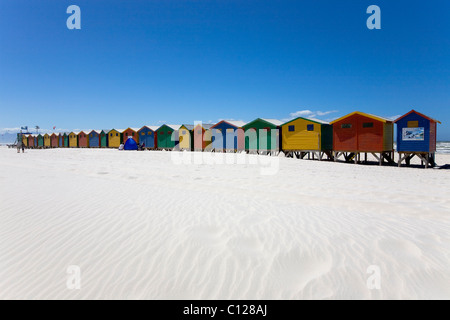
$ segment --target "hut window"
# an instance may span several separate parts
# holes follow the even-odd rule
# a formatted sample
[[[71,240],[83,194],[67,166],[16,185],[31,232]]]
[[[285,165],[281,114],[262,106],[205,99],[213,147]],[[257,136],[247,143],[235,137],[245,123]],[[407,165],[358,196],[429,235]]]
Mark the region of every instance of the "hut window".
[[[163,135],[165,133],[162,131],[158,134]]]
[[[314,125],[312,124],[308,124],[307,127],[307,131],[314,131]]]
[[[169,130],[168,134],[172,134],[171,130],[170,132]]]
[[[145,132],[142,132],[141,135],[144,136],[145,134]]]
[[[419,126],[418,121],[409,121],[408,120],[407,125],[409,128],[413,128],[414,126],[414,128]]]
[[[294,125],[290,125],[288,128],[288,131],[292,132],[295,131],[295,126]]]
[[[202,134],[202,132],[200,129],[198,132],[197,130],[197,134],[200,134],[198,135]]]
[[[148,132],[148,135],[151,135],[151,132]]]
[[[352,128],[352,124],[343,124],[342,123],[341,128],[345,129],[346,128]]]
[[[181,135],[183,135],[187,134],[186,133],[185,129],[184,131],[183,129],[181,133],[183,134]]]
[[[363,128],[372,128],[373,126],[373,122],[367,122],[363,123]]]
[[[118,133],[116,133],[116,138],[118,135]]]

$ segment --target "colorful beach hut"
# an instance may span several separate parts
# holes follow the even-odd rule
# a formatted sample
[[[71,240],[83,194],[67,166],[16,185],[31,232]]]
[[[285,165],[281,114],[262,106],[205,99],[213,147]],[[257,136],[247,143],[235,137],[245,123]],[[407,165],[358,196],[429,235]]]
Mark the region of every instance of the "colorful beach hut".
[[[397,127],[397,151],[399,154],[398,166],[400,166],[404,160],[407,165],[410,165],[410,160],[415,156],[421,159],[422,164],[424,164],[426,169],[429,166],[433,167],[436,165],[435,160],[437,129],[437,123],[442,123],[438,121],[414,110],[411,111],[395,120]]]
[[[57,148],[59,145],[59,134],[53,133],[50,137],[50,144],[52,148]]]
[[[321,120],[299,117],[284,123],[281,127],[281,135],[282,139],[281,143],[283,151],[288,157],[295,157],[303,159],[306,155],[309,158],[322,160],[325,155],[329,159],[333,158],[332,152],[333,144],[333,127],[327,122]]]
[[[214,151],[240,151],[245,149],[245,143],[243,125],[244,127],[246,123],[242,121],[227,120],[223,120],[218,123],[214,125],[210,129],[212,133],[212,147]]]
[[[144,126],[138,130],[139,139],[139,143],[144,146],[144,148],[148,149],[152,149],[156,148],[157,143],[156,138],[156,132],[158,128],[157,126]]]
[[[100,147],[103,148],[107,148],[108,146],[108,134],[110,130],[101,130],[100,133],[100,137],[99,139],[100,143]]]
[[[211,136],[211,130],[210,130],[213,125],[214,124],[200,124],[200,123],[196,125],[195,126],[193,130],[193,150],[198,151],[208,150],[211,149],[212,145]]]
[[[44,146],[44,138],[42,134],[37,134],[36,139],[36,144],[38,148],[43,148]]]
[[[340,156],[344,156],[345,160],[349,162],[353,161],[357,163],[361,160],[359,156],[363,153],[367,163],[367,154],[370,153],[377,159],[381,166],[385,161],[392,164],[394,163],[393,136],[393,121],[387,119],[382,117],[356,111],[331,122],[333,126],[333,146],[334,160],[336,161]]]
[[[77,148],[78,146],[78,132],[70,132],[68,136],[68,144],[69,148]]]
[[[113,129],[108,132],[108,147],[111,148],[119,148],[123,141],[122,136],[122,134],[124,130],[120,129]]]
[[[100,146],[100,136],[101,132],[98,130],[91,130],[88,134],[88,143],[90,148],[99,148]]]
[[[187,150],[191,151],[193,147],[193,140],[194,136],[193,133],[194,125],[191,125],[183,124],[178,131],[179,133],[179,146],[180,150]]]
[[[281,121],[274,119],[268,119],[258,118],[246,124],[242,127],[245,133],[245,150],[250,153],[271,154],[277,154],[280,148],[280,130],[282,123]]]
[[[180,129],[181,125],[171,125],[163,124],[163,125],[159,127],[156,131],[157,139],[157,149],[161,149],[170,150],[174,148],[178,145],[179,141],[178,136],[178,130]]]
[[[30,148],[34,148],[35,146],[35,136],[33,134],[29,134],[28,137],[28,147]]]
[[[69,146],[69,133],[64,133],[63,132],[62,137],[63,142],[62,147],[68,148]]]
[[[86,148],[89,147],[88,140],[88,135],[83,131],[81,131],[77,133],[78,137],[78,147],[82,148]]]
[[[37,142],[36,144],[38,148],[44,148],[44,138],[42,134],[38,134],[36,137],[36,142]]]
[[[123,131],[123,141],[125,141],[126,142],[129,137],[132,137],[138,145],[139,141],[139,136],[138,134],[139,128],[130,128],[130,127]]]
[[[25,147],[28,147],[28,136],[26,134],[22,134],[22,142]]]
[[[65,133],[60,133],[58,137],[59,141],[58,144],[60,148],[67,147],[66,138],[67,140],[67,134]]]
[[[50,148],[51,146],[50,135],[47,133],[43,135],[44,145],[45,148]]]

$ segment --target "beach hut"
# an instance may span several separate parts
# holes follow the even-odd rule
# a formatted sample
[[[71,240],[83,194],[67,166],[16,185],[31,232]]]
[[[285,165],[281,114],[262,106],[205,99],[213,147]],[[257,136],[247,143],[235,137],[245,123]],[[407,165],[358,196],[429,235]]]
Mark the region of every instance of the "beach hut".
[[[35,146],[35,136],[33,134],[29,134],[27,138],[28,138],[28,147],[30,148],[34,148]]]
[[[53,133],[50,137],[50,144],[52,148],[57,148],[59,145],[59,134],[55,133]]]
[[[322,120],[299,117],[284,123],[281,127],[281,143],[283,151],[287,157],[296,157],[302,159],[306,156],[309,158],[322,160],[325,155],[329,159],[333,158],[332,152],[333,130],[332,125]]]
[[[103,148],[107,148],[108,146],[108,134],[110,130],[101,130],[100,133],[99,142],[100,140],[100,147]]]
[[[58,144],[60,148],[64,147],[64,140],[63,133],[60,133],[58,137]]]
[[[130,127],[123,131],[123,141],[125,141],[126,142],[129,137],[132,137],[138,145],[139,141],[139,136],[138,134],[139,128],[130,128]]]
[[[242,127],[245,133],[245,150],[251,153],[270,154],[274,153],[275,154],[279,151],[280,147],[280,130],[282,123],[281,121],[274,119],[268,119],[258,118],[248,123]]]
[[[162,149],[170,150],[174,148],[178,145],[179,141],[178,136],[178,131],[181,126],[182,125],[169,125],[165,124],[161,126],[156,130],[157,140],[157,149],[163,150]]]
[[[44,146],[45,148],[49,148],[51,147],[51,143],[50,136],[47,132],[46,134],[44,134],[43,138],[44,142]]]
[[[122,134],[124,130],[120,129],[113,129],[108,132],[108,147],[111,148],[119,148],[123,141],[122,138]]]
[[[81,131],[77,133],[78,137],[78,147],[83,148],[85,148],[89,147],[88,140],[88,136],[86,132],[82,131]]]
[[[138,130],[139,139],[139,143],[143,145],[145,149],[152,149],[156,148],[157,144],[156,137],[156,132],[158,128],[157,126],[143,126],[142,128]]]
[[[414,110],[411,111],[395,120],[397,127],[397,151],[399,154],[398,166],[400,166],[403,161],[408,165],[410,164],[410,160],[415,156],[421,159],[422,164],[424,164],[426,169],[429,166],[433,167],[436,165],[435,160],[437,129],[437,123],[442,123],[438,121]]]
[[[198,151],[208,150],[211,149],[212,145],[211,136],[211,130],[210,130],[213,125],[214,124],[207,124],[199,123],[197,124],[196,124],[192,132],[193,132],[193,150]]]
[[[44,136],[40,134],[38,134],[36,138],[37,146],[39,148],[44,148]]]
[[[242,128],[246,123],[242,121],[227,120],[223,120],[218,123],[214,125],[210,129],[212,133],[212,147],[214,151],[239,151],[245,149],[245,144],[244,131]]]
[[[22,142],[25,147],[28,147],[28,136],[26,134],[22,134]]]
[[[70,132],[68,136],[68,144],[69,148],[77,148],[78,146],[78,132]]]
[[[65,148],[68,148],[69,146],[69,133],[63,133],[62,136],[62,140],[63,144],[61,146]]]
[[[97,130],[91,130],[88,134],[88,143],[90,148],[99,148],[100,146],[100,137],[101,131]]]
[[[370,153],[377,159],[381,166],[386,161],[394,165],[393,134],[393,121],[387,119],[382,117],[356,111],[331,122],[333,129],[333,154],[335,162],[342,155],[348,163],[352,161],[357,163],[361,160],[360,157],[362,153],[365,155],[365,160],[367,163],[367,154]]]
[[[194,136],[193,133],[194,125],[191,125],[183,124],[178,131],[179,133],[179,146],[180,150],[187,150],[191,151],[193,147],[193,140]]]

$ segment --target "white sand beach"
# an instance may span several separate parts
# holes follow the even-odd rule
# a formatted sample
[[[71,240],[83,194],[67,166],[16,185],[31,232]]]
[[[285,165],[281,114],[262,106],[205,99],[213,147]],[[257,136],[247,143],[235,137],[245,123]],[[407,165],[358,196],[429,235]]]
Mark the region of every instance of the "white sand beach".
[[[262,175],[258,164],[175,164],[169,152],[128,152],[113,150],[76,149],[26,150],[25,155],[3,147],[0,151],[0,299],[450,299],[450,170],[385,167],[279,158],[279,168],[274,175]],[[70,290],[66,285],[69,265],[78,265],[81,271],[81,289]],[[380,289],[371,289],[367,287],[368,269],[372,264],[380,268]],[[437,155],[437,164],[450,164],[450,155]],[[265,157],[244,155],[246,159]]]

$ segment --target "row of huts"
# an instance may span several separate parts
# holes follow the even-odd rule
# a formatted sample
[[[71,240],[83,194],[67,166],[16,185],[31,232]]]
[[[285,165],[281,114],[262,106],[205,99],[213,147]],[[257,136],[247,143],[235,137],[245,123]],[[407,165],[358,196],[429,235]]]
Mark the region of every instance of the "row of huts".
[[[283,151],[288,157],[338,160],[342,158],[348,162],[360,162],[362,157],[367,161],[367,155],[372,154],[381,163],[394,163],[394,123],[397,123],[397,151],[399,155],[399,166],[404,160],[408,165],[412,157],[417,156],[427,165],[435,166],[434,156],[436,149],[436,128],[438,121],[416,111],[412,110],[394,121],[385,118],[357,111],[328,123],[320,120],[301,117],[283,123],[279,120],[259,118],[248,123],[224,120],[216,124],[175,125],[165,124],[161,126],[146,126],[139,128],[82,131],[78,132],[45,134],[32,134],[23,137],[24,144],[31,148],[55,148],[59,147],[78,148],[117,148],[128,139],[134,139],[136,143],[148,149],[171,149],[178,148],[182,150],[236,151],[243,150],[250,152],[271,154]]]

